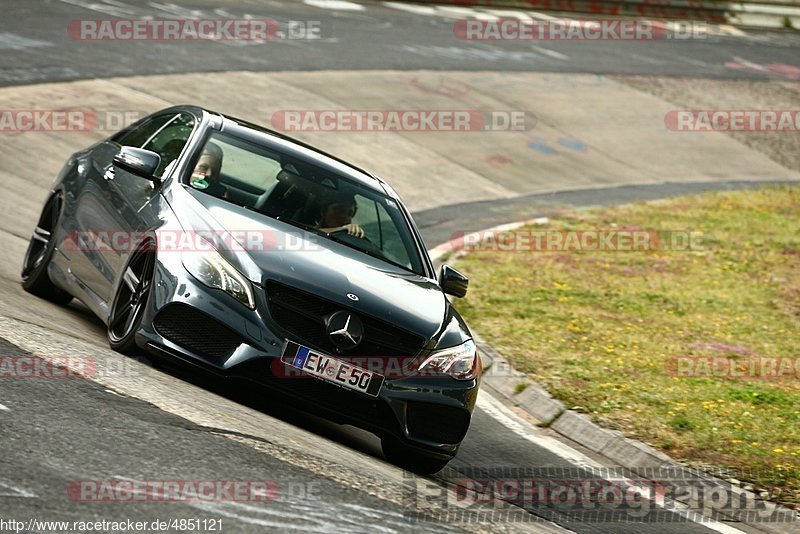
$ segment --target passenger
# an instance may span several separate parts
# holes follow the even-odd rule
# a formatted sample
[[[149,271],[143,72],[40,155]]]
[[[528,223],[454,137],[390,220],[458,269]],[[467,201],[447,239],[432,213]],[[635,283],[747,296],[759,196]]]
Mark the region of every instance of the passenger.
[[[201,156],[192,174],[190,184],[193,187],[220,198],[227,198],[228,192],[227,187],[220,182],[220,173],[222,165],[223,155],[222,149],[215,143],[209,141],[204,148]]]

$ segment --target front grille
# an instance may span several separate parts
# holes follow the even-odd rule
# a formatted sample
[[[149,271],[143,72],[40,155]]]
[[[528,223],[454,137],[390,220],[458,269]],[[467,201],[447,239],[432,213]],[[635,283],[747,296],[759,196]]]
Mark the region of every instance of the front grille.
[[[235,349],[243,342],[242,338],[233,331],[210,317],[188,305],[180,304],[170,304],[159,312],[154,321],[154,327],[159,334],[170,341],[196,354],[212,358],[216,360],[223,360],[232,354]]]
[[[409,402],[407,408],[407,415],[409,432],[416,437],[434,442],[452,444],[461,442],[466,434],[470,423],[470,414],[465,410],[457,408],[425,403]]]
[[[401,357],[406,358],[415,356],[423,348],[424,339],[383,321],[367,316],[338,304],[276,282],[267,282],[266,287],[271,315],[278,324],[302,342],[327,353],[351,356]],[[339,310],[350,311],[360,318],[364,326],[364,338],[357,348],[345,351],[340,350],[332,343],[326,331],[325,320],[327,316]]]

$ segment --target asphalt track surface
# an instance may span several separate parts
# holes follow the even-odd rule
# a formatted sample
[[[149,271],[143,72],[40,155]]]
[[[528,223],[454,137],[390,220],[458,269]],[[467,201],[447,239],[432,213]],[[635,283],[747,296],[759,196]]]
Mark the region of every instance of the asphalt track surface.
[[[0,355],[84,354],[124,371],[103,373],[91,379],[2,379],[0,394],[0,518],[55,520],[142,520],[186,518],[222,520],[226,533],[296,528],[313,531],[495,530],[500,531],[650,532],[758,531],[748,525],[686,522],[677,513],[669,520],[647,523],[572,520],[535,511],[522,522],[496,520],[488,524],[440,522],[411,523],[403,513],[419,509],[419,486],[450,487],[454,478],[475,468],[574,468],[610,464],[565,441],[487,395],[482,396],[466,440],[448,472],[419,482],[382,461],[377,439],[364,432],[327,423],[239,385],[221,384],[183,369],[157,368],[110,353],[105,343],[104,327],[77,302],[60,308],[22,293],[17,276],[26,242],[2,232],[4,255],[0,264],[0,337]],[[365,70],[375,69],[527,71],[767,79],[770,71],[725,66],[735,57],[758,65],[800,65],[800,41],[793,35],[748,31],[743,35],[712,35],[706,40],[642,42],[634,51],[614,41],[589,47],[584,43],[516,44],[512,47],[454,42],[452,35],[453,12],[415,13],[381,4],[322,3],[325,7],[278,1],[180,2],[57,0],[40,2],[5,0],[0,28],[0,84],[8,86],[133,75],[244,70],[258,71]],[[66,22],[79,18],[191,17],[193,9],[223,17],[267,17],[279,20],[316,20],[324,29],[322,42],[282,42],[269,49],[206,43],[107,43],[103,46],[69,39],[64,30]],[[497,201],[436,207],[416,213],[428,246],[439,244],[457,229],[476,229],[548,213],[555,208],[619,203],[691,192],[753,186],[721,180],[714,183],[608,187],[603,189],[523,196]],[[279,489],[263,499],[244,502],[81,502],[66,490],[77,480],[268,480]],[[12,308],[38,317],[34,322],[6,318]],[[2,194],[25,200],[25,191],[5,190]],[[31,228],[38,213],[33,210],[26,215]]]
[[[0,50],[0,81],[6,85],[100,77],[230,70],[357,70],[390,69],[526,71],[616,74],[658,74],[680,76],[709,76],[725,78],[762,78],[763,72],[727,68],[725,64],[738,57],[754,64],[796,64],[800,39],[792,34],[749,31],[743,36],[708,35],[706,39],[641,41],[634,44],[620,41],[591,42],[551,41],[541,44],[521,43],[464,42],[453,37],[453,21],[466,16],[464,12],[441,10],[433,14],[412,13],[378,4],[364,4],[360,10],[316,7],[299,2],[246,0],[167,2],[85,0],[3,1],[4,16],[0,22]],[[268,18],[284,23],[291,20],[319,22],[321,40],[274,40],[266,48],[254,43],[193,43],[190,47],[181,42],[106,42],[98,47],[96,42],[71,39],[65,30],[66,22],[83,18],[190,17],[199,14],[203,17]]]

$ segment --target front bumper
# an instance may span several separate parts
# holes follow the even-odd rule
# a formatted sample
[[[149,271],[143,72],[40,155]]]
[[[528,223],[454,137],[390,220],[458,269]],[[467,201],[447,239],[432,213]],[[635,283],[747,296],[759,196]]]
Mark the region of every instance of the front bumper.
[[[454,456],[467,430],[477,396],[480,374],[473,380],[459,381],[447,376],[413,376],[387,377],[377,397],[371,397],[301,373],[286,373],[280,358],[285,338],[315,348],[305,340],[286,332],[270,315],[266,292],[255,285],[256,309],[250,310],[224,292],[204,286],[186,271],[178,253],[159,255],[156,265],[154,287],[141,327],[136,336],[137,344],[145,350],[171,356],[221,375],[251,381],[287,397],[291,405],[336,422],[356,426],[382,436],[390,435],[428,455],[445,459]]]

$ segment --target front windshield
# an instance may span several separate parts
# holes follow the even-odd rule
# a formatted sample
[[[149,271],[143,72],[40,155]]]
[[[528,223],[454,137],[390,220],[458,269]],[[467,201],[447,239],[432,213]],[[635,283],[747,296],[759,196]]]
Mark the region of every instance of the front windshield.
[[[194,162],[188,182],[191,187],[272,218],[318,233],[357,250],[423,276],[424,270],[409,227],[397,203],[385,195],[340,175],[334,174],[305,160],[298,159],[226,134],[214,132],[206,143],[200,157]]]

